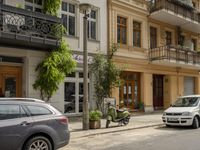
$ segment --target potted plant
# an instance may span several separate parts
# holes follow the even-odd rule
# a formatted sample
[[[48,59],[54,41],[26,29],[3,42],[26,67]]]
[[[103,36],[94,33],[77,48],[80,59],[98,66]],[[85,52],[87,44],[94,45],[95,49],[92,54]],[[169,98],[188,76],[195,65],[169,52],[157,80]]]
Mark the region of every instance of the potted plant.
[[[89,125],[90,129],[97,129],[101,128],[101,124],[102,112],[98,110],[92,110],[91,112],[90,110],[89,117]]]

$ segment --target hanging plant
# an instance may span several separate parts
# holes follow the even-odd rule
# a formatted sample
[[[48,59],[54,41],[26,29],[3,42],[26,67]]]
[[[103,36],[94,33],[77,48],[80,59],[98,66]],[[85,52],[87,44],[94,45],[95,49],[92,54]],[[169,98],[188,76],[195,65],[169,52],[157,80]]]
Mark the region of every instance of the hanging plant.
[[[61,4],[61,0],[44,0],[43,6],[43,10],[45,14],[48,14],[53,16],[57,16],[58,15],[58,11],[60,8]]]
[[[41,97],[44,100],[49,101],[53,94],[58,90],[60,83],[62,83],[64,80],[67,74],[69,74],[74,71],[76,66],[76,62],[74,59],[72,55],[71,50],[67,44],[66,45],[64,41],[62,41],[60,45],[56,50],[52,52],[37,66],[36,71],[38,71],[38,75],[36,80],[34,84],[33,83],[33,88],[40,91]]]

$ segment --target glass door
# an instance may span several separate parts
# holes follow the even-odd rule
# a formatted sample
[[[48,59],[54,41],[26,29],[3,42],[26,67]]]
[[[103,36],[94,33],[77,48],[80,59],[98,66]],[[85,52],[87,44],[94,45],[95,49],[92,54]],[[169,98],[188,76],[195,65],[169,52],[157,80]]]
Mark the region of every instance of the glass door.
[[[2,66],[0,66],[0,97],[21,97],[22,95],[22,77],[22,71],[21,67]]]
[[[134,108],[134,81],[125,81],[124,84],[122,91],[123,91],[123,97],[122,97],[123,99],[124,107],[132,109]]]

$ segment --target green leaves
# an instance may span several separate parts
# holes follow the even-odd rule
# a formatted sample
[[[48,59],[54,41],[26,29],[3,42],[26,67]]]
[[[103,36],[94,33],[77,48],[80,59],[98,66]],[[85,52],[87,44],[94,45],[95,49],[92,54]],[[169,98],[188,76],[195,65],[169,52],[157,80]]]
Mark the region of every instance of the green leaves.
[[[61,4],[61,0],[44,0],[43,7],[44,14],[45,13],[53,16],[57,16],[58,15],[58,11],[60,8]]]
[[[92,121],[99,121],[102,117],[102,112],[98,110],[93,110],[89,112],[89,120]]]
[[[56,50],[52,52],[37,66],[36,71],[40,72],[39,73],[35,82],[33,85],[33,88],[37,90],[40,90],[42,99],[44,100],[45,99],[48,101],[52,96],[58,90],[59,86],[60,83],[64,80],[66,75],[69,74],[74,71],[74,70],[76,66],[76,62],[73,58],[71,52],[71,51],[68,45],[66,45],[64,41],[62,41],[60,47]]]
[[[111,95],[111,89],[115,87],[120,86],[120,77],[121,71],[112,61],[112,57],[117,50],[116,44],[115,46],[114,43],[110,51],[112,53],[106,58],[105,54],[99,53],[94,57],[93,62],[90,67],[91,70],[94,75],[95,79],[94,83],[95,91],[95,95],[97,99],[97,108],[103,111],[103,102],[104,98],[112,96]]]

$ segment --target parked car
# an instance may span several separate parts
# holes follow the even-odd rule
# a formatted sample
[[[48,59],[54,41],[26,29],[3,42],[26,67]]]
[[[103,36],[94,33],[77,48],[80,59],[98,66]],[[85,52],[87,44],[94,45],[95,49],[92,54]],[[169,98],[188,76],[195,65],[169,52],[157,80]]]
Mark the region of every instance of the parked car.
[[[68,101],[67,98],[64,103],[64,112],[66,113],[70,113],[75,112],[75,95],[71,95]],[[83,95],[79,95],[79,112],[82,112],[83,110]]]
[[[43,101],[35,99],[23,98],[0,98],[0,150],[37,150],[41,149],[46,150],[55,150],[59,148],[68,144],[70,138],[70,134],[68,128],[68,119],[61,113],[56,109],[49,104],[48,104]]]
[[[197,128],[199,128],[200,122],[200,95],[191,95],[189,96],[185,96],[178,98],[174,104],[170,106],[167,110],[165,110],[162,117],[163,121],[166,125],[167,126],[191,126],[196,129]]]

